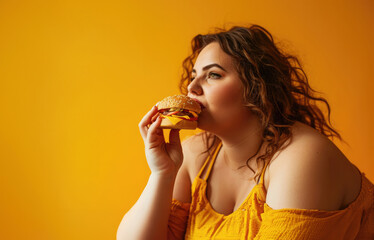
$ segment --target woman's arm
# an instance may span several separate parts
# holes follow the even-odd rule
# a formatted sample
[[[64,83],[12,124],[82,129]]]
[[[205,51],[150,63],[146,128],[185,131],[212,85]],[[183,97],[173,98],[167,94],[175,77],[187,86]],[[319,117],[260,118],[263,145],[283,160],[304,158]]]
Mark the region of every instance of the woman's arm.
[[[124,217],[121,222],[117,232],[117,240],[140,239],[158,239],[162,240],[167,238],[167,228],[171,205],[174,183],[178,172],[183,162],[183,153],[179,133],[179,129],[171,129],[169,136],[169,143],[165,142],[163,131],[160,127],[161,119],[158,114],[157,107],[155,106],[143,117],[138,126],[145,145],[145,153],[151,172],[148,182],[142,194],[136,203]]]
[[[177,221],[171,224],[178,225],[178,227],[173,230],[173,226],[168,226],[172,220],[169,219],[172,202],[172,198],[184,203],[189,203],[191,200],[191,184],[188,172],[189,164],[191,157],[191,152],[190,150],[193,138],[187,138],[182,144],[184,159],[182,164],[176,175],[165,175],[151,174],[147,184],[140,197],[133,207],[129,210],[123,218],[119,226],[117,233],[117,240],[128,239],[167,239],[168,230],[170,235],[170,236],[179,235],[179,229],[186,226],[179,226],[182,223]]]
[[[117,232],[117,240],[140,239],[167,239],[167,228],[171,205],[172,196],[175,178],[173,175],[166,176],[168,175],[151,174],[144,190],[139,199],[123,218]]]

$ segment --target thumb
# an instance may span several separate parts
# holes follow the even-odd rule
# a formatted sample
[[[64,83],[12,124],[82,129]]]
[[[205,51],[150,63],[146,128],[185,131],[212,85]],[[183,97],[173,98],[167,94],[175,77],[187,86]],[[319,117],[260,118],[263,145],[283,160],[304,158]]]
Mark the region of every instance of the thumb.
[[[180,129],[171,129],[169,136],[169,140],[170,144],[176,145],[180,145],[181,144],[180,141],[180,134],[179,136]]]

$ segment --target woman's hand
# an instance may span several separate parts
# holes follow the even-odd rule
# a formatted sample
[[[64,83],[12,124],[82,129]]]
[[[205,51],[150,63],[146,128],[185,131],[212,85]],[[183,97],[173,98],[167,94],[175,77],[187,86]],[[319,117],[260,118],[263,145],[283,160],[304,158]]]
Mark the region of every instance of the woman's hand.
[[[152,173],[156,174],[171,175],[175,175],[182,164],[183,158],[182,146],[181,145],[179,133],[180,129],[171,129],[169,136],[169,143],[166,143],[164,139],[163,129],[159,128],[161,121],[156,105],[143,117],[138,126],[145,145],[145,152],[148,164],[150,168]]]

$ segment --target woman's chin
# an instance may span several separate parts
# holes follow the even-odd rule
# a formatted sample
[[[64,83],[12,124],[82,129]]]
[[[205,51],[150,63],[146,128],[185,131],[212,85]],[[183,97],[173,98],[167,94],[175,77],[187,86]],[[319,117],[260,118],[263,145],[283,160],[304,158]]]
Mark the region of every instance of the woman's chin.
[[[210,123],[206,121],[207,120],[202,117],[202,118],[199,117],[197,124],[197,128],[201,129],[202,130],[209,131],[213,130],[210,128],[212,128],[212,124],[210,121]]]

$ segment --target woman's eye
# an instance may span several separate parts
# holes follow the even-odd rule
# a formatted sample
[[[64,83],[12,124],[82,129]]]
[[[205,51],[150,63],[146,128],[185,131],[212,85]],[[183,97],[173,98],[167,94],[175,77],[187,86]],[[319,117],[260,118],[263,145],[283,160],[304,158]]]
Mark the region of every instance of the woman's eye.
[[[222,76],[216,73],[210,72],[208,75],[209,79],[211,77],[215,79],[217,79],[221,77]],[[190,79],[191,83],[195,78],[196,77],[191,77]]]
[[[209,75],[210,76],[208,77],[213,76],[213,78],[217,78],[215,79],[222,77],[220,75],[212,72],[210,72]]]

